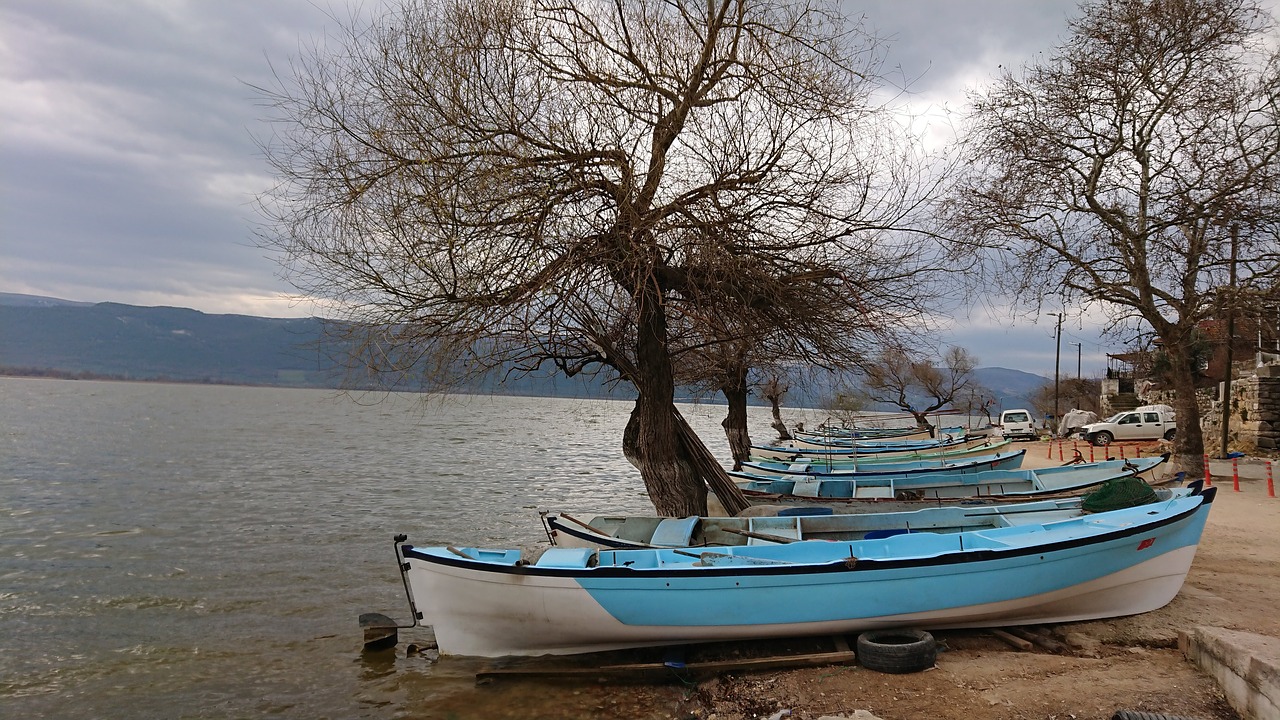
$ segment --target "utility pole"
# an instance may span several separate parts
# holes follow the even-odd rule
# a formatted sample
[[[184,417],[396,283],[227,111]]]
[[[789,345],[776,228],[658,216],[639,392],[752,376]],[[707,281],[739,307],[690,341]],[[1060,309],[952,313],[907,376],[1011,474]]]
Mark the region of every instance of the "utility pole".
[[[1056,342],[1054,383],[1054,434],[1057,434],[1059,419],[1059,385],[1060,381],[1059,376],[1061,341],[1061,329],[1063,318],[1063,313],[1048,313],[1048,315],[1052,315],[1057,317],[1057,323],[1055,332]]]
[[[1230,300],[1227,307],[1227,335],[1225,353],[1226,369],[1223,386],[1221,428],[1221,457],[1225,459],[1228,455],[1228,448],[1233,356],[1232,350],[1235,328],[1235,305],[1237,298],[1236,288],[1238,224],[1233,224],[1231,228],[1231,250],[1228,288],[1230,292]]]
[[[1081,368],[1082,346],[1082,342],[1070,342],[1069,344],[1077,346],[1077,382],[1075,387],[1076,391],[1074,397],[1074,406],[1079,409],[1082,405],[1081,400],[1081,394],[1083,389]]]

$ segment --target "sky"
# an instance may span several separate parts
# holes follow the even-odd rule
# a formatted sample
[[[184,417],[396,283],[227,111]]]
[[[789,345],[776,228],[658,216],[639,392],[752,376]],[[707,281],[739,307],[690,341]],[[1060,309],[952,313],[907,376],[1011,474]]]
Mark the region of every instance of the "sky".
[[[287,317],[311,315],[311,306],[294,298],[277,261],[254,243],[258,217],[251,201],[273,183],[257,141],[268,136],[267,114],[252,86],[271,85],[273,66],[283,68],[306,47],[336,33],[339,20],[380,8],[380,0],[313,0],[6,0],[0,7],[0,170],[0,291],[80,301],[187,307],[205,312]],[[886,70],[894,78],[909,80],[911,106],[929,114],[963,111],[964,92],[989,80],[1000,66],[1017,67],[1060,44],[1076,3],[1057,0],[843,0],[847,14],[861,16],[888,42]],[[1122,351],[1116,342],[1100,339],[1097,323],[1079,319],[1068,308],[1060,344],[1055,341],[1055,316],[1015,317],[990,313],[975,298],[971,311],[956,316],[944,341],[970,349],[983,366],[1007,367],[1053,377],[1057,352],[1061,376],[1075,375],[1078,356],[1084,376],[1099,376],[1106,367],[1105,353]]]

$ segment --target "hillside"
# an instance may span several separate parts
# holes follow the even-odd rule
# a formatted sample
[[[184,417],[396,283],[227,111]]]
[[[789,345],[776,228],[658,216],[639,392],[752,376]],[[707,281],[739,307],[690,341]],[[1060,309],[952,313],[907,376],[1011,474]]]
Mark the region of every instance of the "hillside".
[[[335,349],[325,344],[326,321],[316,318],[287,319],[234,315],[213,315],[186,308],[133,306],[115,303],[84,303],[0,292],[0,372],[11,374],[307,387],[339,387],[343,381],[342,369],[329,358]],[[608,388],[597,380],[556,377],[521,377],[473,390],[509,394],[587,397],[627,397],[626,388]],[[974,376],[1005,408],[1027,406],[1026,396],[1046,379],[1024,372],[1003,368],[979,368]],[[823,402],[819,392],[796,392],[786,402],[793,406],[816,406]]]

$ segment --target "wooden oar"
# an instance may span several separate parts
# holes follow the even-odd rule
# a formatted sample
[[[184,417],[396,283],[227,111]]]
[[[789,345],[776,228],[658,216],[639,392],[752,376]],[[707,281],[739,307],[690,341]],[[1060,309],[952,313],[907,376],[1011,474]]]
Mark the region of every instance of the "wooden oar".
[[[559,516],[595,533],[608,537],[612,537],[609,533],[594,527],[587,523],[579,520],[566,513],[561,512]]]
[[[793,538],[758,532],[740,530],[732,528],[720,528],[722,531],[751,538],[785,544],[795,542],[798,538]]]
[[[795,564],[790,561],[760,558],[722,553],[708,552],[695,553],[677,549],[672,549],[675,554],[699,559],[705,565],[713,565],[718,562],[731,561],[744,564],[759,565],[786,565]]]

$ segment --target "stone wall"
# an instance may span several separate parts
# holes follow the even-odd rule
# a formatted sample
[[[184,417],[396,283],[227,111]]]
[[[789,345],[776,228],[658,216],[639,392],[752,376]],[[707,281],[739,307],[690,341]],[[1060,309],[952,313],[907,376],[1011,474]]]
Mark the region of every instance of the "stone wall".
[[[1272,452],[1280,448],[1280,364],[1270,364],[1254,368],[1235,377],[1232,382],[1228,420],[1228,448],[1247,453],[1259,451]],[[1220,447],[1222,409],[1220,401],[1214,400],[1204,414],[1202,424],[1207,447]]]

